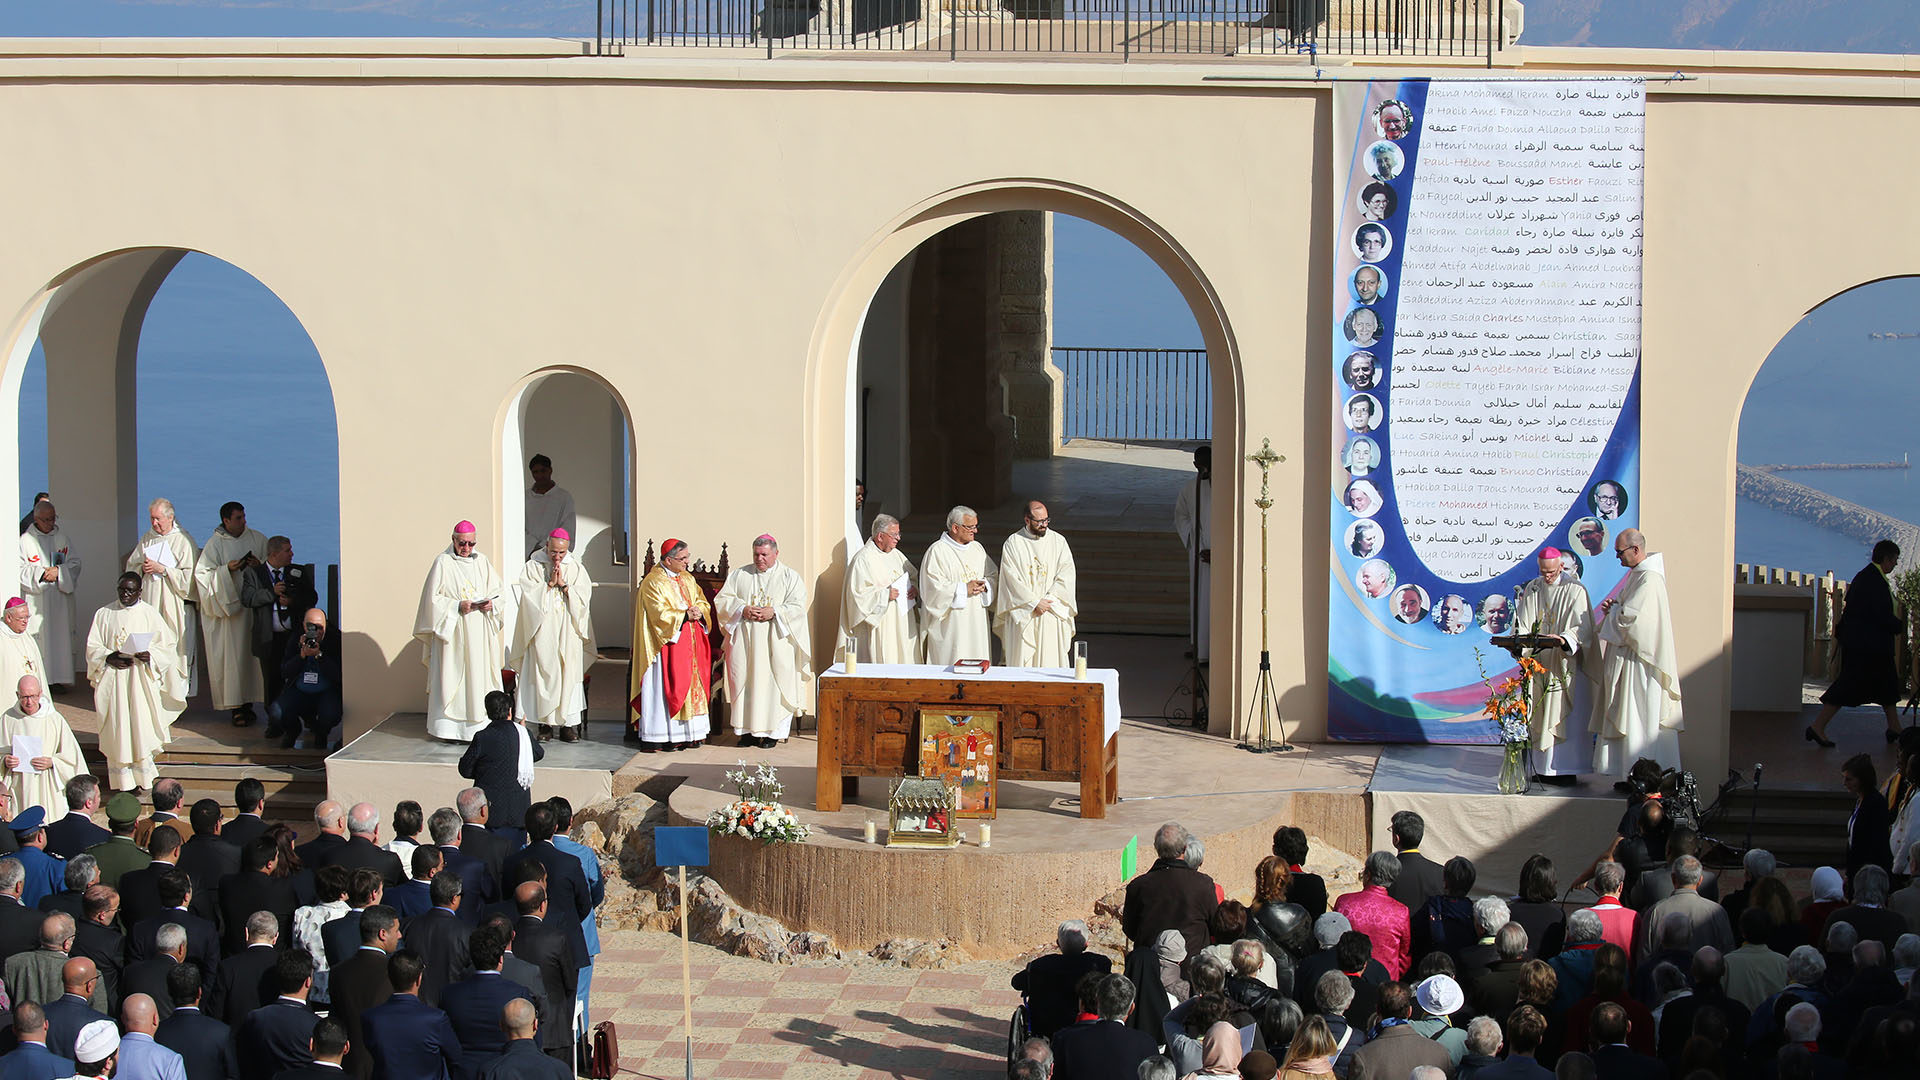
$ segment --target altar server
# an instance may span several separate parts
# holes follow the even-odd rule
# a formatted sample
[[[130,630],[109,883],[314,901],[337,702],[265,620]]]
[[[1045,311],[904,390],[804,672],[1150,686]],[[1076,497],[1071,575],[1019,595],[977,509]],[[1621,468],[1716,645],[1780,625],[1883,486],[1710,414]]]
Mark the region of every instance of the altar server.
[[[4,616],[0,616],[0,687],[16,685],[22,676],[31,675],[38,677],[45,675],[35,636],[29,631],[30,616],[28,603],[19,597],[12,597],[5,602]]]
[[[643,579],[635,597],[628,742],[639,744],[643,752],[687,750],[704,741],[709,734],[711,655],[709,638],[713,615],[700,583],[692,576],[690,546],[676,538],[668,538],[661,547],[661,561]]]
[[[142,576],[129,572],[122,575],[117,586],[118,603],[100,609],[94,616],[87,640],[86,655],[88,675],[95,689],[94,702],[100,717],[99,747],[107,760],[109,786],[117,791],[151,787],[157,773],[153,758],[170,740],[169,727],[185,707],[184,674],[172,630],[158,609],[141,599]]]
[[[870,539],[862,545],[850,563],[844,585],[839,639],[854,638],[857,661],[888,664],[919,664],[922,650],[919,611],[918,572],[900,548],[901,531],[898,519],[882,513],[874,518]]]
[[[1663,768],[1680,767],[1678,733],[1683,729],[1681,692],[1662,554],[1646,552],[1644,535],[1635,528],[1620,532],[1614,545],[1618,559],[1629,571],[1617,594],[1602,602],[1598,635],[1605,645],[1601,690],[1602,712],[1594,771],[1624,779],[1637,758],[1651,758]]]
[[[714,600],[715,613],[726,633],[725,673],[732,728],[743,745],[771,748],[788,737],[793,716],[803,707],[802,682],[810,676],[810,646],[805,582],[797,571],[779,561],[778,541],[765,533],[752,542],[752,566],[735,568]]]
[[[1185,485],[1177,498],[1174,516],[1176,530],[1188,552],[1190,588],[1193,592],[1193,601],[1190,607],[1190,638],[1195,648],[1194,657],[1202,664],[1210,659],[1211,491],[1211,444],[1202,444],[1193,450],[1193,464],[1197,474]]]
[[[230,500],[220,508],[221,525],[213,531],[194,566],[194,583],[206,651],[208,684],[213,708],[230,710],[234,726],[248,726],[253,720],[252,703],[265,699],[263,676],[252,648],[254,609],[243,606],[239,596],[247,570],[266,561],[267,537],[248,527],[244,505]]]
[[[1594,739],[1590,727],[1594,672],[1599,669],[1596,633],[1589,593],[1576,575],[1566,569],[1562,552],[1550,546],[1537,557],[1539,576],[1525,585],[1510,626],[1515,633],[1551,636],[1564,643],[1565,649],[1545,648],[1536,657],[1545,672],[1531,677],[1527,692],[1535,773],[1551,782],[1568,783],[1577,775],[1592,771]]]
[[[567,490],[554,483],[552,460],[543,454],[535,454],[529,461],[529,473],[534,481],[525,494],[524,507],[525,549],[531,555],[542,548],[545,540],[557,529],[567,532],[570,537],[578,534],[574,499]]]
[[[21,590],[37,622],[32,629],[50,683],[59,687],[72,683],[77,667],[74,645],[75,627],[75,593],[81,572],[81,562],[64,533],[58,526],[55,505],[48,499],[36,504],[31,522],[20,537]]]
[[[40,680],[30,674],[16,681],[16,705],[0,715],[0,753],[4,753],[7,786],[12,798],[10,812],[17,815],[29,807],[39,806],[49,817],[64,816],[68,807],[64,785],[85,769],[80,747],[67,721],[44,693]],[[37,739],[39,753],[25,761],[15,757],[12,751],[21,735]]]
[[[998,569],[976,537],[979,518],[973,509],[958,505],[948,512],[945,533],[926,551],[921,568],[920,593],[925,609],[925,663],[947,667],[959,659],[991,659],[991,615]]]
[[[199,633],[197,612],[190,602],[195,600],[194,569],[199,551],[192,537],[177,523],[173,504],[165,498],[155,498],[149,505],[150,526],[126,561],[124,569],[142,574],[142,598],[158,612],[168,627],[178,653],[183,693],[190,697],[198,692],[199,678],[197,663]]]
[[[577,741],[586,706],[586,676],[596,654],[592,622],[592,593],[594,584],[580,560],[570,550],[571,536],[565,528],[551,528],[543,548],[525,563],[518,585],[518,605],[508,666],[516,672],[517,713],[528,723],[540,725],[543,738],[555,726],[563,743]]]
[[[1051,529],[1049,510],[1042,502],[1030,501],[1025,509],[1025,527],[1008,538],[1003,546],[994,624],[1002,642],[1006,665],[1021,667],[1070,667],[1077,613],[1077,577],[1073,555],[1065,538]]]
[[[466,519],[455,525],[449,547],[435,558],[424,585],[413,635],[425,645],[424,661],[428,668],[428,732],[436,738],[467,742],[489,721],[483,704],[488,693],[502,689],[504,613],[501,579],[485,556],[478,554],[476,527]]]

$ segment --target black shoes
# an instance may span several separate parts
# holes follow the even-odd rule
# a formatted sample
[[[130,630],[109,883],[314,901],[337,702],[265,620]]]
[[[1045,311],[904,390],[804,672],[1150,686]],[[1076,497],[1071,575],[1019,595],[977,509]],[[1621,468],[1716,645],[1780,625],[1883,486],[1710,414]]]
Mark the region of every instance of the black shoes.
[[[1807,726],[1803,733],[1806,741],[1813,742],[1824,748],[1834,748],[1836,743],[1821,736],[1812,726]],[[1896,736],[1889,732],[1889,742],[1893,741]]]

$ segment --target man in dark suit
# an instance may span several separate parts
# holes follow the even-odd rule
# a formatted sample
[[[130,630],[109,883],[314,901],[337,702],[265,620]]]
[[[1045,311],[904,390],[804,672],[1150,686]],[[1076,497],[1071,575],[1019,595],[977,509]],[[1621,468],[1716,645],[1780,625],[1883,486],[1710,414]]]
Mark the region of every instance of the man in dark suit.
[[[1900,937],[1911,931],[1904,916],[1886,906],[1891,890],[1890,876],[1884,868],[1870,864],[1861,867],[1852,878],[1853,903],[1829,914],[1822,931],[1821,941],[1837,922],[1845,922],[1854,927],[1860,940],[1878,940],[1889,953]]]
[[[394,991],[388,1000],[361,1013],[360,1028],[377,1076],[418,1080],[447,1080],[457,1070],[462,1049],[446,1013],[421,1001],[419,992],[424,970],[423,957],[409,948],[394,952],[387,965],[387,978]]]
[[[502,691],[491,691],[486,696],[485,707],[490,723],[475,733],[459,763],[459,774],[470,779],[486,794],[488,803],[488,826],[493,833],[506,839],[508,849],[517,846],[531,799],[530,786],[522,784],[518,771],[521,749],[525,745],[534,763],[544,759],[544,747],[525,729],[524,718],[516,717],[511,696]]]
[[[1086,924],[1077,919],[1060,924],[1057,933],[1058,952],[1039,956],[1011,978],[1012,989],[1021,991],[1026,999],[1030,1030],[1033,1035],[1050,1038],[1058,1031],[1073,1023],[1079,1010],[1077,986],[1081,978],[1091,973],[1105,975],[1111,971],[1111,960],[1103,954],[1086,952]]]
[[[298,906],[291,879],[273,877],[278,858],[277,847],[273,838],[261,836],[253,840],[241,854],[241,870],[220,879],[219,911],[225,931],[223,935],[223,953],[231,954],[245,947],[246,928],[251,915],[261,911],[271,912],[279,927],[278,938],[290,938],[293,915]]]
[[[539,1046],[540,1028],[535,1009],[528,1000],[516,998],[503,1007],[499,1023],[508,1038],[502,1052],[478,1072],[478,1080],[572,1080],[574,1073],[569,1066],[542,1052]]]
[[[426,912],[407,921],[402,928],[407,947],[421,957],[424,970],[419,994],[424,1003],[438,1007],[440,992],[444,987],[467,977],[473,971],[467,947],[472,928],[457,913],[463,902],[461,879],[451,872],[443,872],[434,877],[429,887],[432,906]]]
[[[1400,873],[1388,890],[1389,896],[1405,905],[1411,915],[1416,916],[1423,910],[1429,897],[1444,893],[1442,865],[1426,858],[1419,850],[1424,837],[1425,825],[1421,815],[1411,810],[1401,810],[1392,816],[1390,829],[1392,842],[1400,862]]]
[[[513,954],[535,966],[540,972],[548,1022],[542,1041],[547,1054],[571,1061],[571,1025],[572,1005],[577,992],[579,966],[565,928],[547,922],[548,898],[546,891],[537,883],[527,882],[517,887],[515,898],[520,917],[514,928]]]
[[[312,1060],[286,1069],[275,1075],[274,1080],[341,1080],[346,1055],[350,1041],[344,1024],[332,1017],[320,1018],[314,1025],[308,1047]]]
[[[1655,1058],[1637,1053],[1626,1045],[1630,1024],[1625,1009],[1617,1002],[1607,1001],[1594,1007],[1589,1025],[1591,1050],[1598,1080],[1666,1080],[1668,1073],[1666,1066]]]
[[[316,606],[304,612],[299,634],[289,637],[279,663],[283,689],[269,710],[270,721],[279,726],[281,747],[290,749],[298,742],[303,721],[309,731],[308,746],[316,748],[326,746],[343,713],[342,641],[338,631],[329,627],[326,613]]]
[[[497,819],[491,808],[487,792],[477,787],[462,790],[456,798],[456,807],[463,821],[460,845],[462,852],[481,861],[493,881],[499,883],[503,881],[502,864],[509,853],[509,843],[489,828]]]
[[[530,998],[538,1011],[542,1027],[548,1026],[550,1014],[547,1010],[542,974],[538,967],[516,955],[512,951],[516,942],[515,919],[503,914],[493,914],[483,919],[480,928],[490,930],[504,945],[506,952],[502,959],[500,970],[505,979],[533,989]],[[469,938],[469,949],[473,945]]]
[[[386,889],[385,901],[399,912],[403,920],[418,916],[432,907],[430,895],[430,881],[440,871],[444,858],[438,848],[428,845],[416,846],[410,856],[411,879]]]
[[[1409,1023],[1386,1026],[1371,1040],[1355,1051],[1347,1080],[1402,1080],[1420,1066],[1432,1066],[1446,1073],[1454,1068],[1449,1053],[1436,1042],[1421,1035]],[[1377,1010],[1382,1020],[1409,1020],[1414,997],[1409,987],[1397,981],[1389,981],[1379,987]]]
[[[13,1031],[18,1047],[0,1058],[0,1076],[12,1080],[64,1080],[74,1075],[75,1065],[73,1060],[56,1055],[47,1047],[48,1023],[41,1006],[31,1001],[22,1001],[14,1005],[12,1013]]]
[[[344,1066],[348,1073],[362,1080],[372,1077],[373,1059],[362,1030],[361,1018],[368,1010],[385,1002],[393,994],[387,971],[390,955],[399,948],[400,930],[397,913],[389,906],[377,903],[362,912],[358,924],[360,942],[357,950],[331,971],[329,982],[330,1014],[346,1026],[349,1044]]]
[[[188,814],[192,835],[180,849],[176,865],[191,878],[196,899],[201,901],[196,910],[204,917],[215,920],[219,911],[218,886],[223,877],[239,872],[241,859],[238,847],[221,838],[221,806],[215,799],[202,799],[195,802]]]
[[[120,914],[120,900],[115,890],[103,885],[93,885],[84,893],[82,917],[76,920],[76,935],[70,950],[70,956],[87,958],[94,963],[109,1001],[118,1001],[125,954],[125,936],[113,927]]]
[[[262,816],[265,799],[264,785],[257,778],[247,777],[235,783],[236,816],[220,827],[220,837],[242,852],[250,842],[264,833],[266,826]]]
[[[91,1022],[112,1019],[89,1005],[99,977],[93,962],[84,958],[75,958],[67,961],[62,970],[63,996],[42,1006],[48,1026],[47,1047],[58,1057],[73,1058],[74,1042],[81,1029]]]
[[[239,595],[241,605],[253,611],[251,651],[260,663],[264,681],[266,703],[277,703],[284,687],[280,666],[290,639],[297,635],[303,613],[318,605],[313,565],[295,565],[291,541],[283,535],[268,538],[266,561],[249,565],[241,576]],[[279,737],[284,733],[271,724],[266,731],[267,738]]]
[[[463,1076],[476,1076],[481,1066],[503,1050],[507,1040],[500,1024],[503,1008],[516,997],[533,1003],[540,992],[502,975],[501,967],[505,954],[505,940],[496,932],[484,928],[473,932],[468,945],[475,973],[445,987],[441,996],[440,1008],[446,1013],[461,1047],[460,1069]]]
[[[238,1069],[229,1026],[203,1013],[201,1006],[203,978],[196,964],[179,964],[168,973],[167,986],[173,1012],[160,1025],[154,1036],[156,1042],[181,1056],[187,1080],[237,1080]]]
[[[133,925],[128,935],[127,953],[130,964],[147,959],[158,951],[156,940],[161,928],[168,923],[180,924],[188,935],[187,957],[200,964],[204,972],[217,972],[220,954],[218,933],[214,923],[191,912],[192,883],[184,872],[174,869],[163,875],[159,883],[159,894],[164,909]]]
[[[470,929],[478,924],[481,908],[498,898],[498,880],[487,869],[482,859],[464,851],[465,830],[459,812],[450,808],[441,808],[429,816],[428,829],[430,837],[444,859],[441,873],[457,876],[463,887],[462,917]]]
[[[172,922],[159,927],[156,937],[154,955],[128,965],[122,979],[122,999],[135,994],[145,994],[153,1000],[160,1021],[166,1020],[172,1013],[172,996],[168,986],[168,978],[172,970],[184,961],[187,953],[187,934],[183,928]]]
[[[21,952],[27,952],[39,947],[40,931],[46,914],[36,908],[23,905],[21,901],[25,879],[25,868],[16,860],[0,861],[0,959]]]
[[[1545,1017],[1533,1006],[1521,1006],[1513,1011],[1503,1025],[1508,1056],[1498,1063],[1485,1066],[1473,1074],[1474,1080],[1553,1080],[1555,1073],[1539,1064],[1535,1056],[1549,1028]]]
[[[180,851],[183,844],[180,833],[172,828],[161,828],[151,835],[146,849],[151,860],[145,867],[122,874],[118,887],[122,902],[123,924],[130,927],[147,919],[166,906],[161,900],[159,882],[163,876],[176,870]]]
[[[85,890],[98,882],[99,874],[97,860],[83,852],[66,860],[64,875],[66,887],[60,892],[50,894],[39,901],[36,909],[47,914],[62,912],[69,914],[78,922],[83,916]]]
[[[1876,542],[1868,565],[1855,575],[1846,593],[1844,608],[1833,632],[1840,650],[1840,674],[1821,697],[1822,708],[1804,737],[1827,748],[1835,745],[1826,738],[1827,727],[1842,706],[1882,705],[1890,743],[1902,730],[1897,711],[1905,682],[1898,670],[1898,640],[1906,625],[1895,604],[1889,578],[1900,560],[1900,547],[1889,539]],[[1877,865],[1887,866],[1885,802],[1879,807],[1883,817],[1874,841],[1878,846],[1865,855]],[[1848,875],[1861,865],[1850,842]]]
[[[1657,1033],[1656,1056],[1668,1063],[1679,1062],[1686,1042],[1692,1034],[1696,1016],[1703,1011],[1718,1011],[1725,1019],[1727,1032],[1744,1033],[1750,1021],[1750,1010],[1739,1001],[1727,996],[1724,989],[1726,965],[1723,955],[1713,947],[1702,947],[1693,957],[1690,971],[1691,993],[1668,1001],[1662,1010]]]
[[[281,953],[276,961],[274,975],[279,997],[244,1016],[235,1033],[235,1048],[241,1078],[277,1077],[282,1071],[310,1063],[313,1059],[312,1042],[318,1017],[307,1004],[313,968],[312,959],[303,949],[294,948]]]
[[[593,913],[592,894],[579,859],[552,844],[556,818],[554,808],[543,801],[532,805],[525,813],[529,845],[508,859],[502,868],[510,880],[516,876],[516,868],[525,863],[537,863],[545,868],[547,904],[555,923],[565,930],[576,970],[590,964],[582,922]]]
[[[100,788],[98,780],[90,774],[82,773],[70,778],[65,787],[65,797],[69,813],[46,826],[48,853],[70,860],[95,845],[106,841],[112,834],[92,822],[91,815],[100,805]]]
[[[355,869],[350,875],[347,895],[349,910],[345,914],[326,923],[322,928],[322,940],[329,969],[335,968],[346,961],[361,945],[359,921],[365,909],[383,902],[384,883],[379,872],[369,868]]]
[[[1186,940],[1188,956],[1197,954],[1210,943],[1209,918],[1219,901],[1212,878],[1190,867],[1185,858],[1191,836],[1181,825],[1169,821],[1157,830],[1153,841],[1157,860],[1149,870],[1127,882],[1121,922],[1124,933],[1139,948],[1151,948],[1161,932],[1169,929],[1178,930]]]
[[[206,1008],[213,1017],[234,1026],[255,1010],[279,995],[276,971],[277,960],[280,954],[275,944],[280,938],[277,919],[270,913],[261,910],[244,921],[246,947],[223,960],[213,982]]]
[[[1305,871],[1303,865],[1309,853],[1309,846],[1305,831],[1296,826],[1282,826],[1273,833],[1272,853],[1287,863],[1291,874],[1286,896],[1287,902],[1298,904],[1304,908],[1312,918],[1317,919],[1328,910],[1327,892],[1323,878]]]
[[[350,837],[345,844],[334,846],[323,854],[320,865],[340,865],[352,870],[367,868],[379,871],[386,886],[391,887],[404,882],[407,878],[398,856],[380,846],[380,811],[370,803],[363,802],[353,805],[346,819]],[[350,1056],[357,1056],[357,1052],[350,1051]]]
[[[319,833],[314,839],[299,845],[295,849],[303,867],[316,868],[324,864],[326,854],[334,848],[347,843],[345,816],[345,809],[339,802],[329,799],[317,804],[314,811],[314,820]]]
[[[1098,1020],[1074,1023],[1059,1030],[1053,1040],[1054,1080],[1105,1080],[1110,1077],[1131,1077],[1137,1075],[1139,1064],[1157,1052],[1155,1039],[1146,1033],[1127,1026],[1125,1022],[1133,1009],[1136,991],[1131,981],[1125,975],[1107,974],[1098,983]]]

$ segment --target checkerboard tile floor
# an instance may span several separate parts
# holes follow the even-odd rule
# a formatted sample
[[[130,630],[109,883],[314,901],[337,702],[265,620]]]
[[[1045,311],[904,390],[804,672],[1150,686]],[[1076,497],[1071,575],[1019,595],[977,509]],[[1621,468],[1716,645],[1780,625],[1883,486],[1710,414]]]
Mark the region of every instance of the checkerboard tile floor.
[[[718,1080],[880,1080],[884,1078],[985,1078],[1004,1075],[1008,1020],[1019,999],[1008,983],[1015,967],[987,961],[948,971],[914,971],[898,968],[782,967],[734,957],[695,943],[691,955],[694,1021],[693,1076]],[[624,1076],[678,1080],[685,1076],[685,1040],[680,989],[680,944],[677,935],[629,931],[606,934],[595,966],[591,1019],[616,1022]]]

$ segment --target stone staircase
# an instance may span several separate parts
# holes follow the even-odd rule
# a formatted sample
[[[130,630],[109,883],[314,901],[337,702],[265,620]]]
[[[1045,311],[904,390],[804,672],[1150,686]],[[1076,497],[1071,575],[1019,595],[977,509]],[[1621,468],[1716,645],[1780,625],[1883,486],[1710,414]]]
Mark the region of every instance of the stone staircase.
[[[1809,867],[1845,865],[1847,821],[1853,810],[1853,800],[1841,790],[1786,787],[1770,788],[1764,785],[1757,794],[1748,787],[1728,794],[1724,803],[1725,813],[1708,825],[1707,832],[1729,845],[1745,847],[1750,820],[1752,825],[1752,846],[1770,851],[1783,866]],[[1737,855],[1730,865],[1739,866]]]

